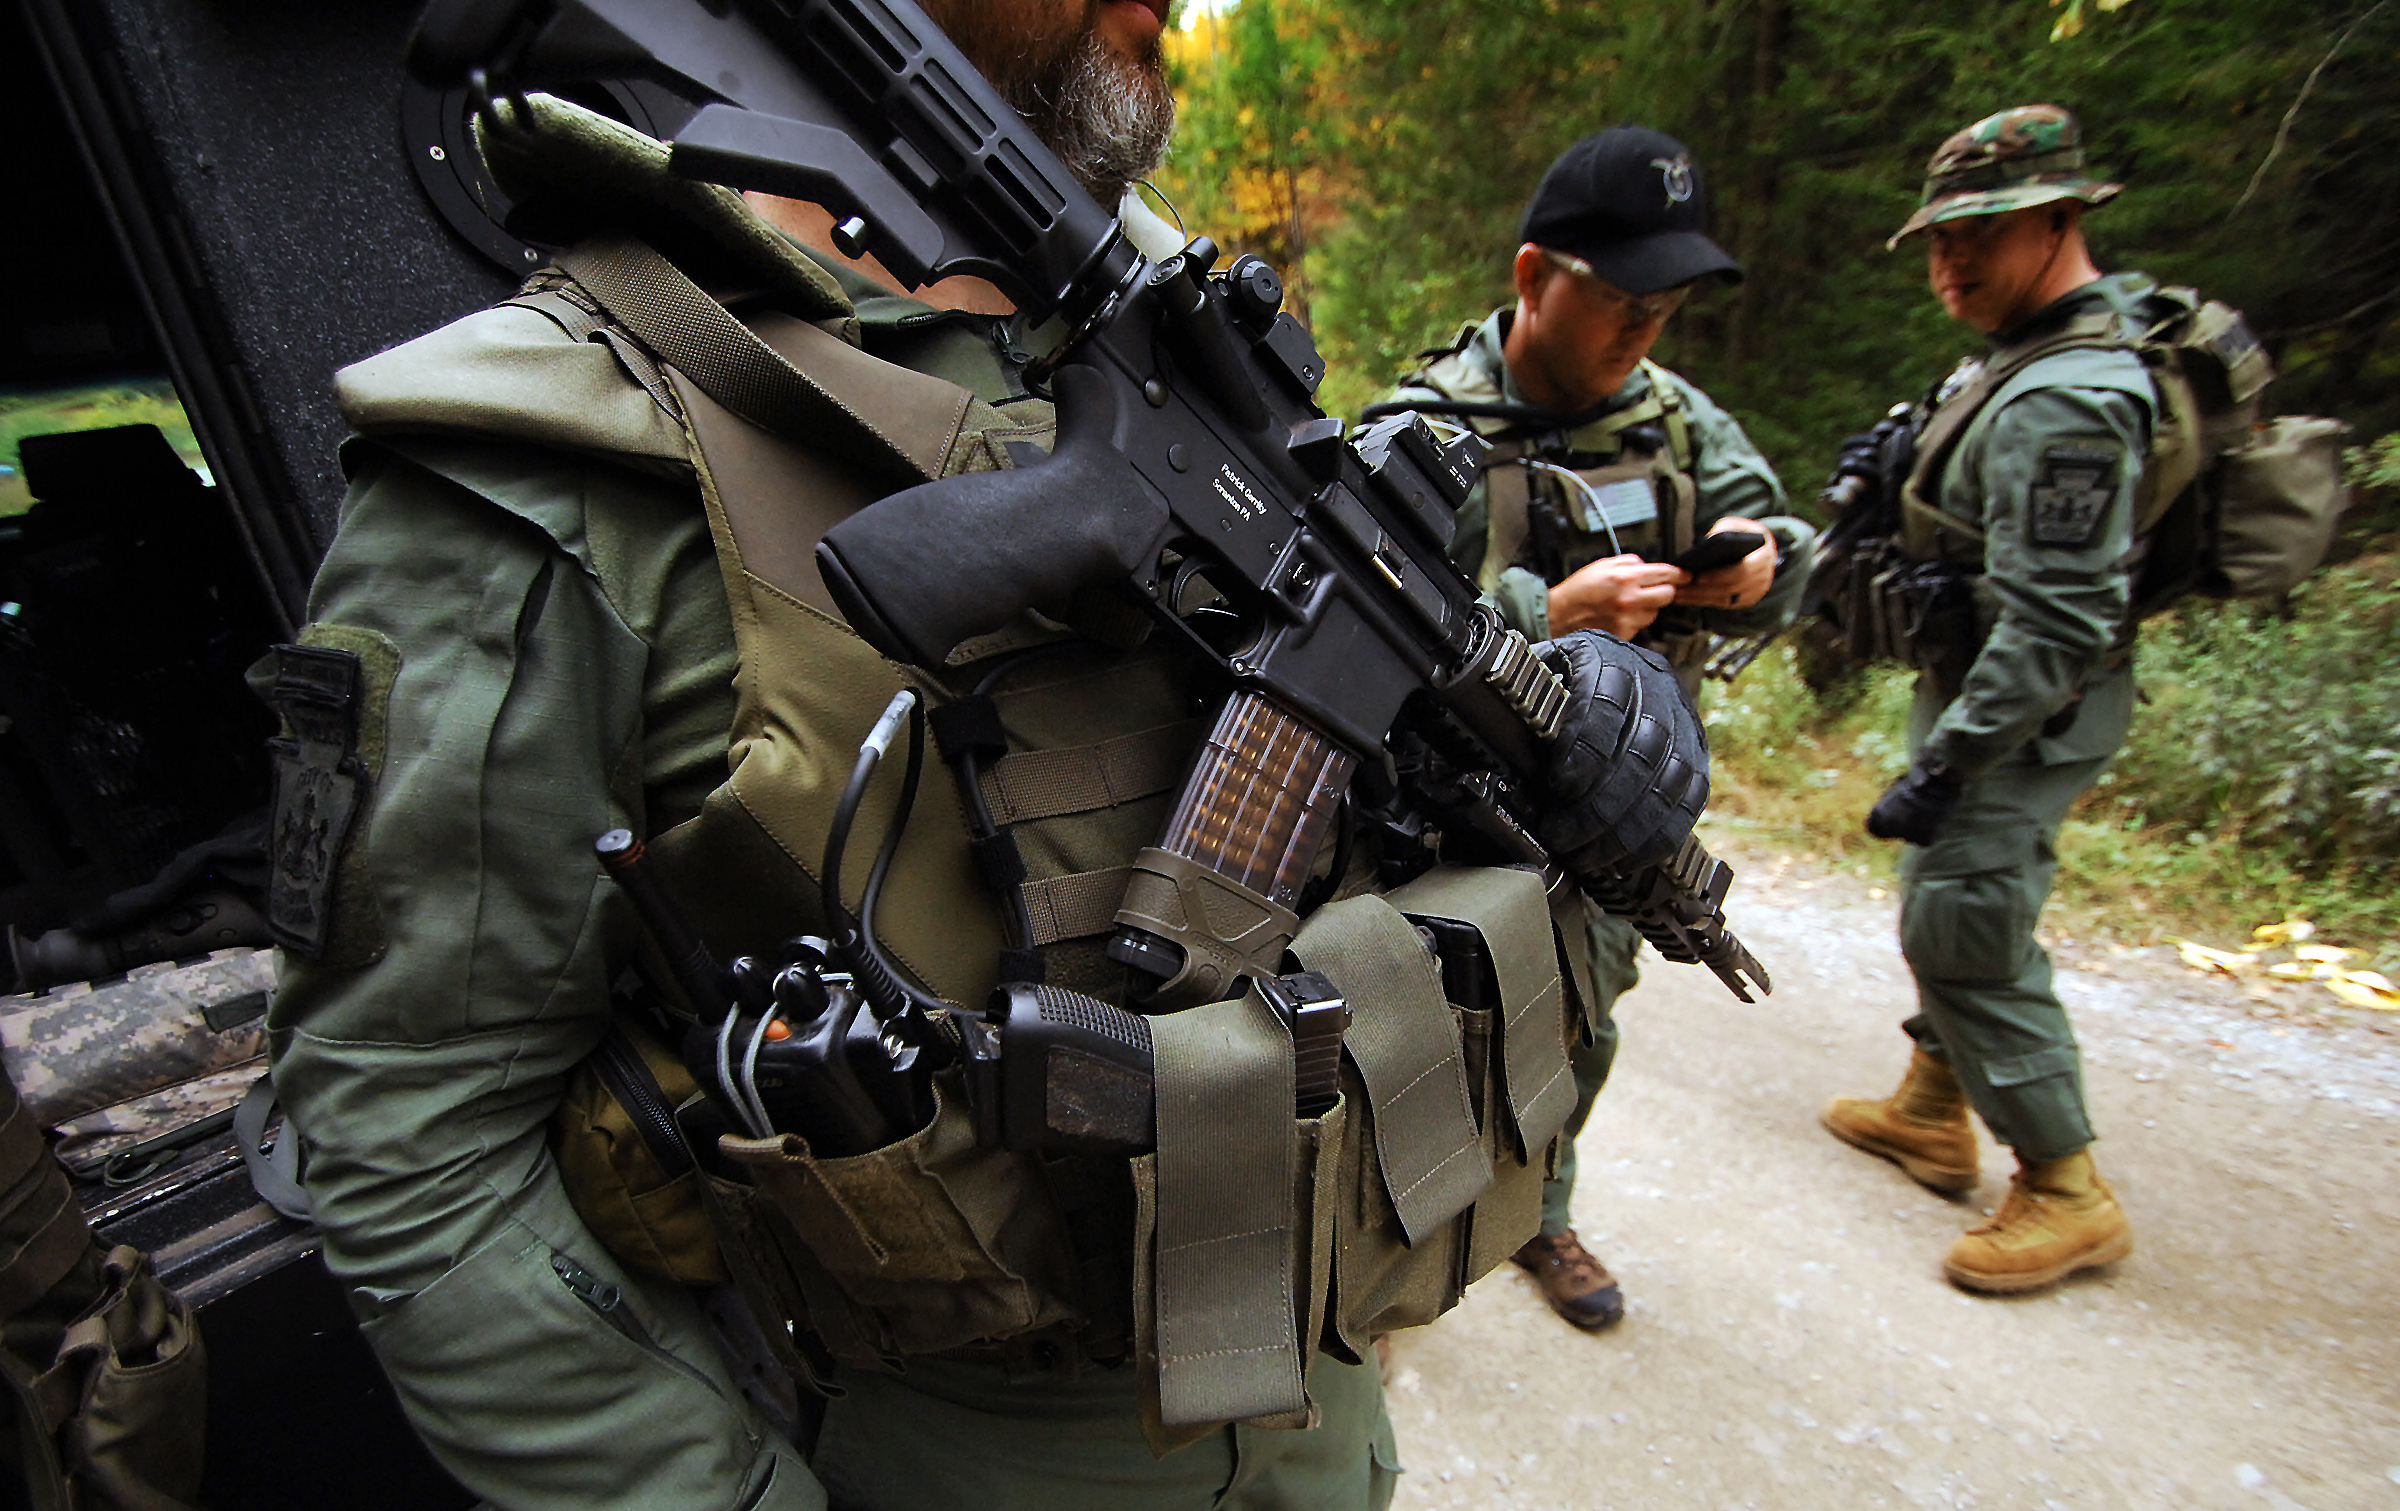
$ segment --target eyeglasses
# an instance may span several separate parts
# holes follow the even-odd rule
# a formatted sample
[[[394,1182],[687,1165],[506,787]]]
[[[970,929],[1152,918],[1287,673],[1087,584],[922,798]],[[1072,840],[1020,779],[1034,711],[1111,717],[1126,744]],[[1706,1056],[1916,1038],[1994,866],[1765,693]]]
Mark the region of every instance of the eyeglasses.
[[[1681,308],[1693,291],[1689,284],[1647,295],[1635,295],[1620,289],[1599,275],[1586,259],[1545,247],[1543,254],[1552,266],[1583,280],[1601,301],[1612,308],[1618,320],[1626,325],[1641,325],[1665,320]]]

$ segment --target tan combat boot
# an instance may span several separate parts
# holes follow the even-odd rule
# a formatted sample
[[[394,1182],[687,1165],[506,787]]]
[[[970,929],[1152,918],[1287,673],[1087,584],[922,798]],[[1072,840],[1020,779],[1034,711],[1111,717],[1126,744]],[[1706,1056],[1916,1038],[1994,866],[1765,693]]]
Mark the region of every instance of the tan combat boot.
[[[2088,1149],[2057,1160],[2021,1165],[2002,1207],[1955,1242],[1944,1267],[1949,1280],[1967,1290],[1991,1293],[2016,1293],[2047,1286],[2075,1272],[2121,1260],[2133,1251],[2129,1225],[2107,1182],[2098,1175]]]
[[[1891,1097],[1884,1099],[1835,1098],[1823,1111],[1820,1122],[1837,1137],[1858,1148],[1897,1163],[1912,1179],[1943,1196],[1956,1196],[1974,1189],[1979,1173],[1977,1142],[1962,1088],[1946,1061],[1915,1049],[1903,1081]]]
[[[1608,1329],[1622,1319],[1624,1307],[1621,1289],[1602,1263],[1583,1247],[1572,1229],[1554,1237],[1537,1235],[1512,1256],[1513,1263],[1531,1273],[1552,1309],[1575,1326],[1588,1330]]]

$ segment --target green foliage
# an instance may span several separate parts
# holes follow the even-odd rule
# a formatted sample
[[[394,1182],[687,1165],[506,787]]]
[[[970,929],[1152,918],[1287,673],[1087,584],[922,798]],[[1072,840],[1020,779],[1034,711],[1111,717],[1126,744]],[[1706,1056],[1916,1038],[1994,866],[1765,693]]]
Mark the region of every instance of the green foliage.
[[[2059,12],[2050,32],[2050,40],[2056,42],[2080,35],[2085,25],[2084,0],[2049,0],[2050,5]],[[2129,0],[2096,0],[2095,8],[2102,12],[2116,11],[2126,5]]]
[[[0,392],[0,466],[9,470],[0,474],[0,517],[23,512],[32,501],[19,471],[19,444],[25,437],[138,424],[156,424],[188,465],[203,466],[201,454],[186,416],[169,381],[163,378],[59,390]]]
[[[1950,12],[1892,0],[1244,0],[1221,20],[1212,51],[1185,59],[1184,96],[1201,145],[1176,161],[1187,209],[1208,204],[1202,182],[1225,163],[1226,123],[1250,112],[1241,162],[1264,165],[1283,144],[1307,142],[1315,159],[1287,230],[1218,235],[1235,248],[1298,257],[1313,330],[1328,359],[1327,408],[1353,414],[1411,366],[1414,355],[1506,299],[1517,217],[1545,165],[1571,140],[1616,120],[1648,123],[1690,142],[1710,182],[1715,234],[1749,269],[1740,289],[1702,297],[1678,319],[1657,352],[1726,402],[1803,496],[1840,437],[1939,376],[1975,338],[1944,320],[1924,289],[1920,251],[1881,245],[1914,205],[1926,156],[1950,132],[2005,105],[2050,99],[2078,111],[2096,166],[2130,187],[2089,223],[2101,261],[2196,285],[2246,310],[2287,374],[2271,396],[2281,410],[2345,415],[2369,435],[2400,429],[2400,118],[2400,9],[2353,0],[2147,0],[2053,44],[2054,9],[2031,4]],[[1191,223],[1216,235],[1221,221],[1201,209]]]
[[[2400,521],[2400,111],[2400,7],[2385,0],[2087,0],[1960,9],[1866,0],[1243,0],[1182,63],[1190,138],[1167,177],[1195,229],[1286,263],[1331,370],[1321,396],[1330,413],[1355,413],[1456,329],[1507,300],[1518,216],[1546,164],[1570,141],[1614,121],[1654,125],[1689,142],[1709,182],[1715,235],[1749,271],[1739,289],[1703,294],[1671,326],[1656,353],[1728,404],[1804,499],[1840,438],[1937,378],[1978,338],[1945,320],[1925,289],[1921,249],[1882,246],[1916,203],[1925,159],[1949,133],[2000,108],[2047,99],[2079,114],[2094,167],[2129,188],[2087,223],[2102,266],[2141,269],[2242,307],[2283,370],[2270,407],[2343,416],[2374,441],[2353,459],[2363,492],[2342,553],[2363,557],[2303,589],[2288,613],[2194,604],[2146,630],[2142,680],[2153,696],[2117,769],[2070,822],[2061,844],[2061,901],[2130,924],[2171,914],[2186,928],[2246,929],[2295,907],[2372,940],[2400,937],[2400,653],[2385,536]],[[1777,648],[1711,707],[1720,818],[1823,855],[1891,860],[1858,821],[1905,760],[1906,678],[1880,671],[1818,692],[1789,648]],[[1209,183],[1225,173],[1293,184],[1284,198]],[[1306,140],[1314,159],[1298,169],[1284,147]]]
[[[2236,940],[2257,924],[2302,911],[2340,942],[2400,949],[2400,599],[2400,564],[2385,556],[2330,569],[2296,591],[2287,610],[2194,601],[2146,626],[2137,666],[2149,703],[2137,714],[2125,751],[2070,818],[2061,836],[2057,897],[2069,912],[2104,920],[2114,931],[2148,939],[2162,928]],[[1764,840],[1828,857],[1892,858],[1858,827],[1872,801],[1905,767],[1910,677],[1891,667],[1872,668],[1825,690],[1812,689],[1789,642],[1763,655],[1731,690],[1715,690],[1706,711],[1717,774],[1711,810]]]
[[[1756,840],[1798,848],[1817,856],[1863,860],[1875,871],[1888,872],[1895,858],[1892,849],[1865,836],[1860,820],[1876,798],[1908,765],[1907,719],[1914,680],[1898,668],[1873,668],[1846,678],[1835,691],[1812,689],[1795,645],[1787,641],[1770,648],[1730,688],[1709,684],[1704,703],[1713,767],[1711,817],[1718,822],[1731,821]]]
[[[2297,875],[2353,878],[2359,885],[2388,885],[2400,860],[2400,589],[2387,561],[2331,568],[2296,591],[2288,614],[2247,605],[2188,604],[2145,634],[2141,679],[2151,698],[2119,763],[2118,813],[2144,827],[2174,827],[2205,842],[2219,838],[2282,858]]]
[[[2388,490],[2400,489],[2400,433],[2384,436],[2369,445],[2352,449],[2348,454],[2349,479],[2355,487]]]

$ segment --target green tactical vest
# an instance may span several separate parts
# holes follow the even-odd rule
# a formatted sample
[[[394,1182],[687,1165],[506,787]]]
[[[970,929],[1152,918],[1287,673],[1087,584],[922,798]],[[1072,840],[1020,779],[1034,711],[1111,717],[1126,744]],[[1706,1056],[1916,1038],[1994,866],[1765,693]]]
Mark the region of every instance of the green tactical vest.
[[[1494,443],[1485,476],[1488,515],[1484,551],[1475,575],[1482,591],[1495,592],[1508,567],[1525,568],[1553,584],[1592,561],[1630,552],[1666,559],[1683,553],[1696,538],[1698,501],[1692,432],[1679,395],[1656,365],[1645,359],[1640,366],[1650,385],[1647,395],[1562,437],[1528,440],[1503,419],[1476,417],[1466,421]],[[1498,383],[1463,349],[1477,327],[1468,326],[1458,348],[1407,380],[1405,386],[1431,388],[1463,402],[1501,402]],[[1681,670],[1705,658],[1712,636],[1668,614],[1637,638],[1642,645],[1659,651]]]
[[[1234,1420],[1295,1427],[1308,1420],[1307,1371],[1319,1349],[1356,1361],[1383,1330],[1430,1321],[1537,1229],[1540,1186],[1574,1098],[1565,1044],[1582,1026],[1590,983],[1562,976],[1558,924],[1580,925],[1580,899],[1526,872],[1438,869],[1391,896],[1351,895],[1309,918],[1291,952],[1345,990],[1354,1011],[1338,1104],[1316,1119],[1291,1116],[1291,1039],[1256,994],[1156,1018],[1158,1151],[1133,1160],[1050,1159],[977,1145],[954,1074],[936,1077],[937,1113],[926,1129],[882,1151],[820,1160],[796,1137],[720,1142],[742,1179],[665,1174],[621,1130],[587,1077],[569,1098],[562,1135],[605,1146],[559,1152],[572,1196],[621,1260],[647,1273],[740,1283],[787,1368],[821,1377],[832,1364],[896,1369],[912,1354],[982,1358],[1037,1372],[1136,1361],[1145,1370],[1153,1438],[1163,1450]],[[1015,830],[1030,873],[1026,898],[1055,983],[1116,997],[1099,957],[1133,853],[1153,842],[1204,728],[1174,660],[1133,637],[1028,619],[927,669],[887,662],[840,620],[814,570],[813,543],[836,521],[902,485],[1010,463],[1006,442],[1045,436],[1041,406],[996,410],[956,383],[882,362],[857,348],[852,306],[814,262],[764,270],[773,299],[718,299],[638,240],[616,233],[580,245],[513,299],[346,372],[345,407],[364,432],[434,430],[530,441],[695,478],[726,582],[739,661],[727,780],[689,821],[645,839],[663,877],[721,959],[824,927],[816,897],[825,832],[861,738],[903,684],[937,701],[956,695],[1006,650],[1066,645],[993,689],[1013,752],[986,775],[985,803]],[[894,957],[943,999],[975,1009],[994,986],[1002,937],[996,902],[972,861],[965,809],[947,782],[924,782],[876,917]],[[1471,923],[1493,958],[1492,988],[1452,1002],[1416,918]],[[639,1047],[671,1105],[694,1092],[672,1055]],[[660,1256],[652,1239],[665,1230],[710,1234],[719,1254]],[[856,833],[880,835],[895,801],[882,783],[861,808]]]
[[[2016,395],[2034,388],[2065,386],[2115,389],[2139,399],[2147,409],[2157,407],[2156,389],[2140,365],[2119,356],[2132,350],[2119,314],[2103,308],[2079,314],[2059,328],[1963,363],[1935,390],[1919,430],[1914,462],[1902,490],[1902,545],[1914,560],[1945,561],[1975,573],[1983,569],[1983,535],[1979,523],[1944,507],[1950,463]]]

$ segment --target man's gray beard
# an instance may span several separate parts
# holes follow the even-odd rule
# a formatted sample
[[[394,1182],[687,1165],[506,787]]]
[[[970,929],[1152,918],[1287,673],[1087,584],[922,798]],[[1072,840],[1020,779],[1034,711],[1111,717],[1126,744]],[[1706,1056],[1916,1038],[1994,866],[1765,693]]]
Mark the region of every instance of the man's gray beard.
[[[1113,54],[1096,30],[1088,30],[1056,61],[1003,91],[1084,187],[1111,208],[1133,182],[1146,176],[1163,160],[1175,120],[1175,101],[1160,68],[1128,61]]]

